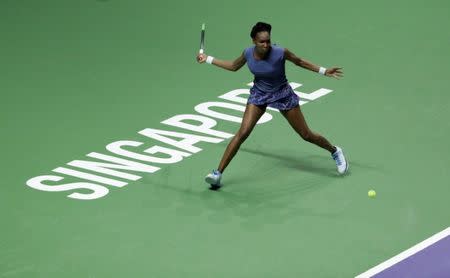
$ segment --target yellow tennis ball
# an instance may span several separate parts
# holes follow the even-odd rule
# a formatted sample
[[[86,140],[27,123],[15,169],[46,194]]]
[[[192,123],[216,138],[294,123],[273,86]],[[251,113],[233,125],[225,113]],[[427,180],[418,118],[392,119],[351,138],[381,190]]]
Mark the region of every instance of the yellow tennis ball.
[[[376,197],[376,192],[373,190],[369,190],[368,192],[368,196],[373,198]]]

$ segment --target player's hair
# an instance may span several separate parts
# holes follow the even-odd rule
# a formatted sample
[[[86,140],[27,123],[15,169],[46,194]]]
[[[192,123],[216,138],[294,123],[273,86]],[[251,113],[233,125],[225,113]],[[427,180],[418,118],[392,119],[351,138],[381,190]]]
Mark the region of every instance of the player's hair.
[[[250,36],[253,40],[256,36],[256,35],[258,32],[267,31],[269,34],[269,36],[271,32],[271,28],[272,28],[270,24],[262,22],[257,22],[252,28],[250,35]]]

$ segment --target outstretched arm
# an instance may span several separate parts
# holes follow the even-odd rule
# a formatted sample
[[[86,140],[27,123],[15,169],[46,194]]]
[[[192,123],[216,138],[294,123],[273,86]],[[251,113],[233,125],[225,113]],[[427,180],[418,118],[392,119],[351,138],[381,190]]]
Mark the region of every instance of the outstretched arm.
[[[209,59],[213,58],[212,59],[212,64],[230,71],[236,71],[240,69],[246,62],[246,60],[243,52],[240,56],[233,61],[228,61],[222,60],[209,56]],[[203,53],[199,53],[197,56],[197,60],[199,63],[203,63],[207,61],[208,55],[207,55]]]
[[[293,53],[287,49],[285,47],[284,56],[285,54],[285,59],[290,61],[296,65],[301,67],[315,72],[319,72],[320,68],[320,67],[310,62],[305,60],[298,57]],[[340,78],[338,77],[343,77],[343,73],[342,68],[336,67],[332,67],[334,68],[329,68],[325,71],[324,75],[338,79]]]

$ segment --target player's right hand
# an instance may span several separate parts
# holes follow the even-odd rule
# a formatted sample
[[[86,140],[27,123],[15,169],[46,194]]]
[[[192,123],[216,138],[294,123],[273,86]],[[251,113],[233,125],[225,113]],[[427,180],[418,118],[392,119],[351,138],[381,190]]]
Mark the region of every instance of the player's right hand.
[[[200,63],[204,63],[206,60],[208,56],[207,55],[203,53],[199,53],[197,56],[197,62]]]

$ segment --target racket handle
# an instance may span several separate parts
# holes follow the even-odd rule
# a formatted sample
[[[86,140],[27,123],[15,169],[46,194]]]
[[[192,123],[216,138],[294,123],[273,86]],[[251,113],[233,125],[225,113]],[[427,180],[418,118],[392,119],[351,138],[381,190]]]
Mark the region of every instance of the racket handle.
[[[200,54],[203,54],[204,52],[203,48],[202,50],[201,48],[199,51]]]

